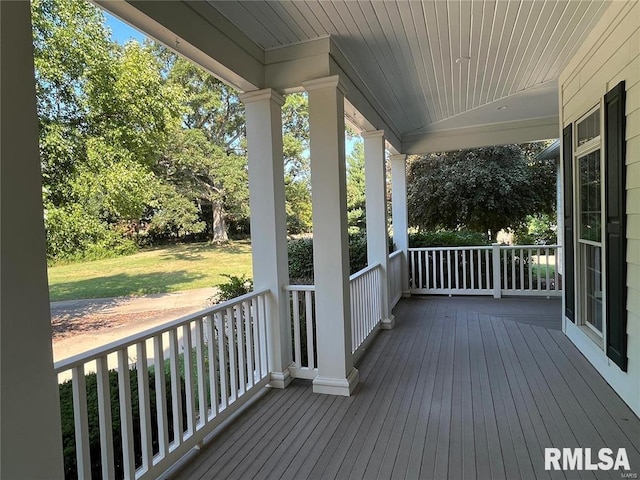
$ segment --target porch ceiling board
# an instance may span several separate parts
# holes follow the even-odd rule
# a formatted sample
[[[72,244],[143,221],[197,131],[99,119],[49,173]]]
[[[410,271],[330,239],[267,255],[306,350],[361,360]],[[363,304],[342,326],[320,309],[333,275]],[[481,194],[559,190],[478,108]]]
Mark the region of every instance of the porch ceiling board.
[[[544,471],[544,447],[626,448],[633,473],[640,468],[640,421],[629,409],[559,329],[562,305],[556,300],[453,298],[432,297],[403,300],[396,306],[396,328],[381,332],[359,364],[361,382],[354,397],[315,396],[306,382],[296,380],[287,390],[271,390],[215,439],[177,475],[176,479],[221,478],[511,478],[515,479],[564,478],[564,473]],[[594,471],[574,471],[571,478],[594,478]],[[608,479],[620,476],[618,472],[603,472]]]
[[[542,115],[529,112],[530,104],[512,96],[551,83],[555,84],[560,73],[609,3],[604,0],[540,0],[504,1],[488,0],[472,2],[464,0],[383,1],[271,1],[233,2],[209,0],[210,5],[267,52],[279,48],[329,35],[366,85],[366,89],[383,109],[380,113],[400,135],[427,134],[434,130],[451,129],[515,120],[526,120],[543,116],[557,116],[557,95],[547,95],[538,100],[550,111]],[[473,111],[499,102],[509,110],[483,109],[481,120]]]

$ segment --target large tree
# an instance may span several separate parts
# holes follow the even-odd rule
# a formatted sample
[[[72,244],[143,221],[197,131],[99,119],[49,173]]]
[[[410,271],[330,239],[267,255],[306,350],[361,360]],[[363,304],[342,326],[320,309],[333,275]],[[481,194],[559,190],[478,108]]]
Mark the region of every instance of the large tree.
[[[162,190],[151,168],[158,160],[168,141],[170,132],[180,125],[181,92],[164,81],[161,66],[149,45],[145,46],[132,42],[123,47],[110,40],[102,11],[88,2],[72,0],[37,0],[32,3],[37,102],[40,125],[40,141],[43,177],[43,192],[50,257],[85,255],[93,249],[118,250],[133,222],[137,223],[153,201],[155,193]]]
[[[347,175],[347,214],[350,233],[357,233],[366,230],[366,223],[365,172],[364,145],[362,141],[358,140],[354,142],[352,151],[347,157],[346,161]]]
[[[203,70],[165,48],[151,42],[119,44],[112,40],[102,12],[91,3],[74,0],[34,0],[32,4],[38,105],[43,176],[43,190],[50,257],[82,256],[95,247],[107,252],[128,238],[150,233],[149,241],[201,232],[209,224],[212,241],[227,240],[229,223],[248,225],[248,183],[244,107],[236,91]],[[308,167],[308,111],[306,95],[287,95],[283,111],[283,136],[288,218],[293,232],[308,231],[311,223],[310,194]]]
[[[505,145],[435,154],[410,158],[407,190],[410,225],[426,229],[451,229],[466,228],[482,232],[491,231],[494,236],[501,228],[520,226],[528,214],[553,212],[555,201],[555,165],[551,162],[535,162],[535,153],[541,150],[542,146]]]

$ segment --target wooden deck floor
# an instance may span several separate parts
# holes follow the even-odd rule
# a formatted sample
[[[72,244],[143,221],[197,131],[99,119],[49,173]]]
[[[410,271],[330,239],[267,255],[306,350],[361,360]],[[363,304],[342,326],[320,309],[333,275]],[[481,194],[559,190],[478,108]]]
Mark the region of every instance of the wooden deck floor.
[[[271,390],[204,450],[176,477],[182,479],[317,479],[321,478],[358,479],[448,479],[621,478],[620,472],[549,472],[544,470],[544,447],[626,448],[633,473],[640,473],[640,421],[559,330],[560,307],[558,300],[451,298],[428,297],[402,300],[396,309],[396,329],[381,332],[359,364],[361,379],[356,394],[348,398],[313,394],[309,382],[295,380],[286,390]]]

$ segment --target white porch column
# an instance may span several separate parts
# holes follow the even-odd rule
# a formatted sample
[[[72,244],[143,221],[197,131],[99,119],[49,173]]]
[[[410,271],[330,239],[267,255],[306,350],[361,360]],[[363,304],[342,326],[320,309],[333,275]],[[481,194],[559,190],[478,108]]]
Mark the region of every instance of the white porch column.
[[[42,190],[38,138],[38,123],[36,113],[33,49],[29,2],[2,2],[0,6],[0,101],[2,105],[0,121],[0,215],[2,227],[0,231],[0,330],[0,477],[39,479],[63,478],[62,443],[58,387],[53,367],[50,314],[47,274],[45,233],[43,221]]]
[[[365,171],[366,228],[367,238],[367,257],[369,266],[379,262],[381,266],[381,303],[382,309],[381,328],[390,329],[394,327],[394,317],[391,312],[390,308],[388,276],[388,243],[386,193],[385,142],[383,131],[374,131],[361,134],[364,141]]]
[[[392,212],[393,240],[398,250],[403,252],[402,271],[402,286],[403,296],[410,296],[408,269],[408,217],[407,202],[406,179],[406,154],[390,155],[392,183]]]
[[[345,129],[344,120],[344,89],[337,75],[307,82],[302,85],[309,94],[310,141],[314,248],[314,272],[316,292],[318,375],[313,382],[313,392],[349,396],[357,384],[359,376],[352,363],[349,273],[349,259],[346,205]]]
[[[269,307],[269,362],[271,373],[270,387],[285,388],[291,381],[289,367],[292,358],[291,353],[290,327],[287,315],[287,297],[281,288],[288,283],[288,269],[285,203],[284,173],[281,107],[284,101],[282,97],[270,89],[244,93],[240,98],[246,106],[246,122],[248,153],[251,233],[254,289],[267,288],[271,289]]]

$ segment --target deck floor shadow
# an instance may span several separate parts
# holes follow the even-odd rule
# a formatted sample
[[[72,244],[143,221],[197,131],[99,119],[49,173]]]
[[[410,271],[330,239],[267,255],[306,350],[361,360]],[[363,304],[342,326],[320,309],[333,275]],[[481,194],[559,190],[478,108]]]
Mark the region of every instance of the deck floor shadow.
[[[270,390],[193,459],[175,478],[192,480],[201,479],[499,479],[622,478],[620,471],[545,471],[544,449],[570,447],[626,449],[633,473],[640,473],[640,421],[560,330],[560,301],[552,299],[414,297],[402,300],[395,309],[396,326],[393,330],[381,331],[359,363],[360,383],[351,398],[314,394],[308,381],[295,380],[286,390]]]

